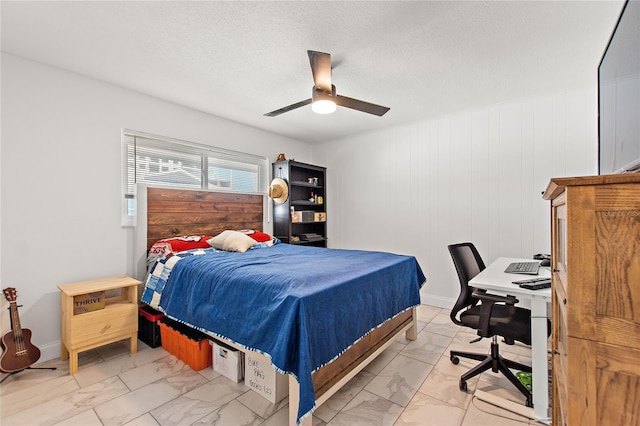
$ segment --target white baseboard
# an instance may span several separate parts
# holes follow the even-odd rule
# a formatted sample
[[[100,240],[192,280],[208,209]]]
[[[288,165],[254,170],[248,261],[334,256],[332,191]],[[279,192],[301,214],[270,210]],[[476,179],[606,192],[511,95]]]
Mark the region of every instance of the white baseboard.
[[[441,308],[450,309],[454,306],[456,300],[455,299],[439,296],[430,295],[421,293],[421,304],[429,305],[434,306]]]
[[[54,359],[59,359],[61,354],[61,340],[56,342],[51,343],[44,345],[40,345],[36,346],[41,350],[41,356],[38,362],[43,362],[48,361]]]

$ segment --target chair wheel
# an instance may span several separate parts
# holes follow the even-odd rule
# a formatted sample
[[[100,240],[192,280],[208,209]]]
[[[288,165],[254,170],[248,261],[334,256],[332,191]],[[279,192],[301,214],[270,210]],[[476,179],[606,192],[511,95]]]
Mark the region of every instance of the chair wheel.
[[[465,380],[461,379],[459,382],[459,386],[460,390],[466,392],[468,388],[467,387],[467,382]]]
[[[458,357],[456,356],[450,356],[450,361],[455,365],[459,364],[459,360],[460,361]]]

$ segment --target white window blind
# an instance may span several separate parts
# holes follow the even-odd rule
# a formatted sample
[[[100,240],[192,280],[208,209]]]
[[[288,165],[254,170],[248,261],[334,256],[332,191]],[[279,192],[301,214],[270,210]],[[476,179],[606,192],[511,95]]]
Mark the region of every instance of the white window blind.
[[[151,185],[209,189],[224,191],[248,193],[266,192],[266,179],[262,179],[263,173],[267,173],[267,158],[259,156],[132,131],[124,130],[122,136],[123,178],[123,226],[132,226],[135,215],[135,191],[136,183],[143,183]]]

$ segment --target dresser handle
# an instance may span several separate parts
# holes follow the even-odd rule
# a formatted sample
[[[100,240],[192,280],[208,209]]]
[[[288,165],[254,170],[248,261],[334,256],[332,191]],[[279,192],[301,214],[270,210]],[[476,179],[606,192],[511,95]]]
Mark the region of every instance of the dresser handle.
[[[567,304],[567,300],[565,297],[563,300],[563,304],[566,305]]]
[[[555,269],[554,267],[553,272],[557,273],[561,271],[560,270],[556,268]]]

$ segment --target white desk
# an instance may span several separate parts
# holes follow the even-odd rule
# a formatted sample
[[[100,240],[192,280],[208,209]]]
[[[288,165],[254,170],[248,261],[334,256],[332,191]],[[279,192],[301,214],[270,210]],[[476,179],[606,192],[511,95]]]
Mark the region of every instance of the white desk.
[[[533,259],[498,258],[469,282],[470,286],[481,289],[485,289],[493,293],[514,295],[521,302],[529,300],[531,304],[531,321],[532,337],[531,346],[532,352],[533,416],[528,416],[543,421],[549,421],[548,407],[549,403],[548,396],[547,329],[547,303],[551,303],[551,289],[531,290],[523,289],[511,282],[532,278],[543,277],[552,277],[549,268],[541,267],[537,276],[532,275],[504,273],[504,269],[512,262],[531,262]],[[518,410],[525,415],[528,409]]]

